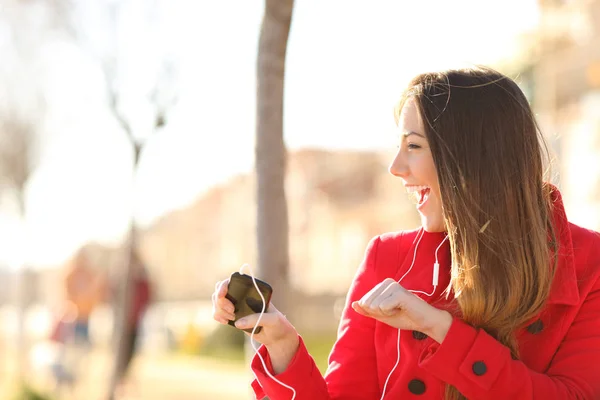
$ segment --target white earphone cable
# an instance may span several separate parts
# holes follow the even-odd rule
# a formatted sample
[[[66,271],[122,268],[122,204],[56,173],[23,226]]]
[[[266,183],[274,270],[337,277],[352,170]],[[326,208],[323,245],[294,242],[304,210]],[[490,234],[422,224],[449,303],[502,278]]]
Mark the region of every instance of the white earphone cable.
[[[250,273],[253,283],[261,298],[262,302],[262,310],[250,336],[250,341],[255,353],[259,358],[264,370],[269,377],[282,386],[292,391],[292,396],[291,400],[295,400],[296,394],[296,390],[292,387],[280,381],[270,373],[262,356],[254,344],[254,336],[262,318],[266,310],[266,301],[256,282],[252,269],[248,264],[245,264],[239,269],[242,274],[245,267],[250,268]],[[447,235],[437,248],[435,252],[435,260],[432,279],[433,289],[431,293],[427,293],[422,291],[412,290],[409,292],[422,294],[431,297],[435,292],[438,286],[439,272],[438,252],[448,237]],[[401,330],[398,328],[397,343],[397,359],[394,366],[388,375],[382,391],[382,395],[380,400],[384,399],[388,383],[393,373],[399,364],[400,360],[400,346]],[[411,265],[407,271],[397,282],[401,282],[413,268],[416,258],[418,247],[425,231],[421,230],[419,234],[413,255],[413,259]],[[256,374],[253,372],[257,380]]]
[[[250,337],[251,346],[260,360],[264,370],[269,377],[282,386],[292,391],[292,396],[291,400],[295,400],[296,394],[296,390],[292,387],[282,382],[273,376],[268,369],[264,360],[258,349],[254,346],[254,337],[256,330],[259,325],[262,318],[266,310],[266,301],[256,282],[254,274],[251,267],[247,264],[243,264],[239,272],[243,274],[244,267],[250,268],[250,275],[252,279],[254,286],[259,294],[261,298],[262,302],[262,309],[258,319],[252,330]],[[253,370],[253,373],[258,383],[258,378]]]
[[[435,252],[435,261],[433,271],[433,276],[432,281],[433,285],[433,289],[431,293],[427,293],[422,291],[414,290],[408,290],[412,293],[417,293],[432,297],[436,290],[438,285],[439,273],[438,251],[442,246],[444,242],[448,239],[448,236],[445,237],[437,248]],[[402,330],[398,329],[397,342],[397,359],[395,364],[390,372],[387,377],[382,391],[382,395],[380,400],[384,399],[387,388],[388,383],[393,373],[399,364],[400,360],[400,345],[401,331]],[[425,231],[424,232],[424,228],[419,234],[412,261],[411,265],[407,271],[398,281],[400,283],[407,275],[412,269],[415,263],[417,250]]]

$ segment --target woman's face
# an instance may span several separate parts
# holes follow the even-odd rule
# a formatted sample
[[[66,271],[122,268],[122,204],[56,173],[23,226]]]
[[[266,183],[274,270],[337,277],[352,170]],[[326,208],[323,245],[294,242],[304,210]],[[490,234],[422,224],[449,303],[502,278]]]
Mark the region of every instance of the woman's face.
[[[431,152],[426,137],[423,123],[413,99],[409,98],[402,108],[398,124],[400,132],[399,143],[399,149],[389,168],[390,173],[400,178],[409,193],[414,194],[417,200],[417,209],[420,215],[423,228],[428,232],[443,232],[445,229],[442,210],[442,205],[437,174]]]

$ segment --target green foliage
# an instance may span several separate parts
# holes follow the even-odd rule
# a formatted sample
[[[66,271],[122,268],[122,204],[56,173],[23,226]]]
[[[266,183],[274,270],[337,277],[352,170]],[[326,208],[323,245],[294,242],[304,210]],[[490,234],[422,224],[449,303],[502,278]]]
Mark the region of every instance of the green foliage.
[[[27,384],[22,384],[14,396],[12,400],[55,400],[52,396],[39,392],[31,386]]]
[[[181,351],[187,354],[218,358],[224,360],[228,360],[244,362],[245,358],[244,349],[244,343],[245,337],[244,333],[229,326],[220,326],[200,342],[200,346],[194,350],[193,346],[182,346]],[[307,334],[302,336],[308,350],[315,362],[321,373],[325,373],[328,365],[328,357],[331,350],[336,339],[336,332],[326,334]]]
[[[244,348],[245,334],[241,331],[229,326],[222,325],[217,328],[203,340],[196,354],[206,356],[239,361],[244,360]]]
[[[336,338],[335,332],[329,335],[307,336],[303,336],[303,339],[308,350],[322,374],[324,374],[328,365],[328,357],[335,342]]]

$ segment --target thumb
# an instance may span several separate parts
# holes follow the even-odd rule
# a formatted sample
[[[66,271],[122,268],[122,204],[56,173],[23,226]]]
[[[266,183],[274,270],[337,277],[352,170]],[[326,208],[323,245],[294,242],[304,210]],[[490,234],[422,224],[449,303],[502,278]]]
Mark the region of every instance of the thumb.
[[[239,319],[235,323],[236,328],[243,329],[251,329],[258,323],[259,326],[264,326],[266,327],[276,325],[278,322],[280,313],[273,304],[270,304],[267,311],[263,314],[257,313],[249,315]]]

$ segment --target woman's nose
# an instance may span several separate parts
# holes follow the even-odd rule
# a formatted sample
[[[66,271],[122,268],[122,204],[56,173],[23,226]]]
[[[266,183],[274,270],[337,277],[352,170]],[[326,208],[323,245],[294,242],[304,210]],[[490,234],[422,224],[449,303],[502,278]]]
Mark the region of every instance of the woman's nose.
[[[404,159],[404,155],[403,155],[401,150],[399,150],[393,160],[388,169],[391,174],[397,177],[406,178],[409,172],[409,169]]]

